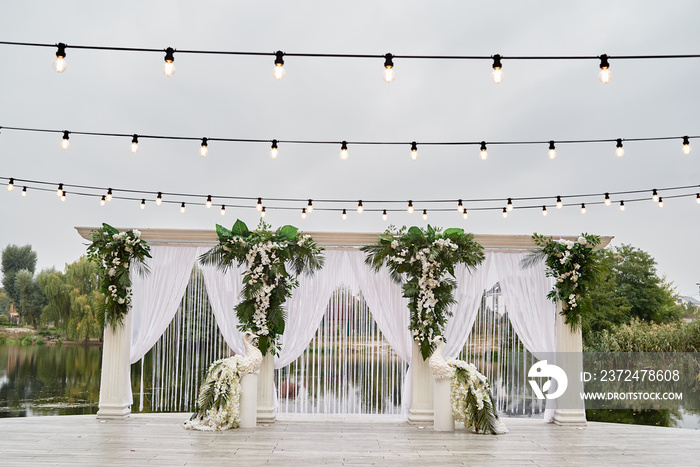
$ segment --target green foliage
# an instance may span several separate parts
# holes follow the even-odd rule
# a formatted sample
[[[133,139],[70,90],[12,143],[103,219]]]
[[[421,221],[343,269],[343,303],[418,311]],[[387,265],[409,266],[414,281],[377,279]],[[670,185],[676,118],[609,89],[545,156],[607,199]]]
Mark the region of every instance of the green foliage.
[[[130,267],[138,273],[147,273],[148,269],[145,263],[145,259],[150,257],[150,248],[140,237],[140,232],[136,229],[124,232],[120,232],[110,225],[103,223],[102,229],[92,231],[92,242],[88,247],[88,258],[96,264],[100,271],[100,291],[105,297],[105,302],[94,312],[101,322],[109,324],[114,328],[122,323],[131,306],[131,290]]]
[[[499,434],[503,433],[499,429],[500,422],[496,412],[494,403],[490,388],[487,382],[483,382],[478,378],[473,378],[473,384],[486,386],[478,389],[483,389],[486,393],[486,399],[482,403],[481,408],[479,408],[477,397],[470,384],[470,377],[469,370],[459,366],[455,366],[455,380],[452,384],[458,384],[468,388],[464,396],[464,400],[459,401],[461,408],[465,415],[464,420],[465,428],[473,427],[476,433],[487,434]]]
[[[15,278],[15,287],[19,295],[19,306],[23,320],[37,329],[40,325],[42,308],[46,305],[46,298],[41,289],[37,280],[33,277],[33,273],[28,270],[21,270],[16,273]]]
[[[587,293],[593,286],[598,275],[598,268],[597,253],[594,249],[600,242],[600,236],[583,233],[576,241],[562,239],[557,240],[535,233],[532,237],[539,249],[524,260],[521,266],[528,267],[544,259],[547,269],[547,276],[555,278],[555,287],[546,295],[550,299],[561,303],[563,315],[567,324],[573,329],[578,329],[582,323],[582,317],[591,312],[590,302],[587,298]]]
[[[240,323],[239,330],[250,331],[258,336],[258,347],[264,356],[268,350],[275,354],[279,345],[277,338],[284,332],[286,319],[284,308],[284,304],[298,284],[297,277],[302,274],[311,275],[323,266],[322,250],[309,235],[304,235],[295,227],[289,225],[280,227],[275,231],[271,230],[271,226],[261,221],[257,229],[251,231],[242,220],[237,220],[230,230],[220,225],[215,226],[220,243],[199,257],[200,264],[213,265],[225,272],[235,264],[247,267],[243,280],[242,300],[235,308]]]
[[[409,299],[409,308],[411,316],[410,329],[414,339],[419,343],[423,358],[427,359],[434,349],[433,336],[443,335],[444,326],[450,314],[449,307],[454,304],[453,291],[456,286],[454,267],[458,264],[463,264],[468,268],[474,268],[484,260],[483,248],[473,240],[473,235],[464,233],[463,229],[453,228],[443,231],[428,225],[425,230],[415,226],[398,230],[391,226],[380,236],[377,244],[364,246],[361,250],[367,254],[365,261],[376,272],[386,265],[392,278],[396,283],[403,284],[403,296]]]
[[[62,272],[42,271],[37,280],[39,286],[47,299],[47,305],[42,309],[41,319],[42,323],[52,323],[65,330],[71,311],[71,303],[69,293],[70,291],[66,284]]]
[[[3,288],[12,301],[16,303],[20,303],[20,294],[16,287],[15,278],[17,273],[21,270],[28,270],[33,277],[35,270],[37,259],[37,255],[32,249],[31,245],[19,246],[10,243],[2,252],[2,260]]]
[[[584,350],[598,352],[700,352],[700,321],[687,324],[680,322],[662,324],[650,323],[635,318],[628,324],[623,324],[588,335],[584,343]]]

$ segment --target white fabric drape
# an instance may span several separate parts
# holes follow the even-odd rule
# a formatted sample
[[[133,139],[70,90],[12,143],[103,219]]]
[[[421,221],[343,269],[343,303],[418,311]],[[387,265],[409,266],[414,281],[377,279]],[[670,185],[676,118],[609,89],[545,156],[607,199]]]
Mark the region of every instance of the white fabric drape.
[[[209,265],[205,266],[200,265],[212,310],[218,327],[224,339],[230,348],[238,355],[244,355],[244,348],[242,334],[237,328],[239,322],[234,308],[240,301],[239,296],[243,287],[242,280],[244,273],[244,269],[234,265],[223,274],[217,267]],[[208,250],[204,248],[199,254],[203,253]]]
[[[197,253],[197,247],[165,246],[151,246],[151,258],[147,262],[151,273],[142,277],[133,273],[132,278],[131,342],[130,363],[134,363],[143,357],[158,340],[170,323],[180,304],[190,277]]]
[[[545,276],[545,266],[544,261],[530,268],[520,269],[520,263],[527,253],[494,253],[493,264],[496,269],[501,288],[501,293],[513,328],[524,345],[536,358],[541,359],[554,354],[556,350],[556,304],[546,297],[553,286],[553,279]],[[555,400],[548,400],[544,416],[546,422],[551,422],[554,414],[554,406]]]
[[[333,291],[339,286],[348,282],[349,278],[347,274],[347,259],[344,251],[325,251],[325,266],[312,277],[304,276],[299,277],[299,287],[295,289],[285,305],[287,312],[285,331],[280,339],[281,350],[274,360],[274,368],[277,369],[285,367],[302,355],[308,346],[320,324],[326,310]]]
[[[492,252],[486,252],[484,261],[470,273],[465,266],[456,267],[455,276],[458,284],[455,293],[456,304],[452,308],[452,317],[448,319],[445,329],[445,340],[444,353],[445,357],[456,357],[462,349],[468,337],[471,332],[479,310],[484,290],[487,286],[487,280],[490,271]]]

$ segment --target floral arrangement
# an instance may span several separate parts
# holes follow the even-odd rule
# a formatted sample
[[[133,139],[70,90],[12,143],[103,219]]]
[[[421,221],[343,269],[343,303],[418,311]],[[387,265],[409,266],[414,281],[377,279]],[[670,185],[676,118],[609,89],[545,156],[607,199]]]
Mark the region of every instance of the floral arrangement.
[[[130,270],[132,266],[139,273],[144,274],[149,271],[145,263],[145,258],[150,258],[150,248],[145,241],[141,239],[141,232],[136,229],[122,232],[103,222],[102,229],[92,230],[92,243],[88,245],[87,252],[89,259],[98,265],[100,274],[100,292],[105,295],[104,306],[97,310],[98,316],[103,323],[111,324],[113,328],[123,323],[123,319],[131,308],[131,285]]]
[[[230,231],[217,224],[216,229],[219,243],[199,258],[202,264],[215,265],[225,272],[235,263],[246,267],[243,283],[242,300],[235,308],[240,323],[239,330],[250,331],[259,337],[259,348],[264,356],[270,350],[274,355],[279,347],[278,337],[284,332],[285,320],[284,304],[298,284],[297,277],[303,273],[310,275],[321,268],[324,262],[321,249],[309,235],[304,235],[295,227],[288,225],[272,231],[271,226],[261,220],[257,229],[252,231],[242,221],[237,220]]]
[[[523,261],[523,266],[530,266],[544,259],[547,266],[547,276],[556,278],[555,287],[548,293],[547,297],[562,304],[562,314],[565,318],[565,322],[575,329],[581,326],[582,302],[587,291],[593,283],[597,274],[597,256],[594,249],[600,242],[600,236],[583,233],[576,241],[563,239],[556,240],[535,233],[532,238],[539,249]]]
[[[392,225],[379,239],[378,244],[363,246],[362,251],[368,254],[364,261],[375,270],[379,270],[382,266],[387,266],[394,281],[403,284],[403,296],[409,299],[410,321],[409,329],[415,341],[419,343],[423,359],[428,359],[434,348],[433,338],[442,334],[447,319],[451,314],[449,307],[454,304],[453,291],[456,286],[454,275],[454,269],[457,264],[463,264],[470,268],[476,267],[484,260],[483,248],[473,240],[473,235],[464,233],[463,229],[453,228],[442,231],[428,225],[425,230],[418,227],[404,228],[396,231]]]
[[[244,374],[239,367],[241,359],[236,356],[214,361],[210,366],[196,402],[195,411],[190,420],[183,424],[184,428],[202,431],[219,431],[234,428],[238,428],[240,419],[240,396],[241,390],[240,377]]]
[[[452,412],[455,420],[463,422],[467,430],[473,428],[476,433],[489,434],[504,434],[509,432],[496,413],[489,383],[484,375],[480,373],[474,365],[460,360],[451,360],[450,364],[455,368],[455,374],[451,381],[451,390]]]

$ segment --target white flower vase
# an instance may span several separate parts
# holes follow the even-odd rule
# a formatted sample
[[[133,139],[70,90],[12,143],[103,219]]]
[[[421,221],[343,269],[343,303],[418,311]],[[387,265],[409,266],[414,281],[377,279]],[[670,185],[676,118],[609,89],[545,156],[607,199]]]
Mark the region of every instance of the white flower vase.
[[[240,380],[241,387],[240,398],[240,415],[239,428],[255,428],[257,416],[258,380],[258,373],[249,373],[243,375]]]
[[[434,378],[434,431],[439,432],[453,432],[455,429],[455,420],[452,413],[451,394],[451,378]]]

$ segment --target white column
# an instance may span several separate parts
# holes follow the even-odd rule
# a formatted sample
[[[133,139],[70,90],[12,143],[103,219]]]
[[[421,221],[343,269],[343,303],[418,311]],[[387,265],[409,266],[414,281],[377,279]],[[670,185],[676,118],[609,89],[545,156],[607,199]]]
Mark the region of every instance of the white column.
[[[130,374],[130,330],[131,316],[129,312],[124,319],[123,325],[118,326],[114,330],[110,324],[105,325],[104,333],[99,404],[99,409],[97,413],[97,419],[127,419],[131,412],[132,398]]]
[[[434,378],[434,431],[451,432],[455,430],[455,421],[452,413],[451,392],[451,378]]]
[[[411,406],[409,410],[408,419],[409,423],[422,424],[428,424],[432,423],[434,419],[433,402],[433,377],[427,360],[423,360],[418,343],[413,340],[412,361],[411,367],[412,377],[412,391]]]
[[[242,376],[240,381],[241,385],[240,402],[240,417],[239,428],[256,428],[258,385],[258,374],[253,373],[249,373]]]
[[[275,422],[276,418],[274,407],[274,357],[269,351],[263,358],[258,379],[257,414],[257,423],[270,423]]]
[[[557,407],[554,414],[554,423],[561,425],[585,427],[587,423],[585,413],[584,404],[580,395],[583,391],[583,384],[581,380],[581,374],[583,370],[582,355],[582,336],[580,326],[575,332],[565,323],[564,318],[561,314],[561,303],[558,302],[556,323],[557,329],[557,360],[556,364],[564,370],[568,378],[568,384],[566,392],[556,400]]]

